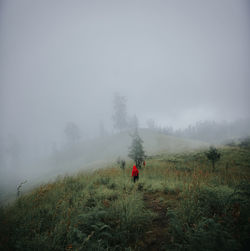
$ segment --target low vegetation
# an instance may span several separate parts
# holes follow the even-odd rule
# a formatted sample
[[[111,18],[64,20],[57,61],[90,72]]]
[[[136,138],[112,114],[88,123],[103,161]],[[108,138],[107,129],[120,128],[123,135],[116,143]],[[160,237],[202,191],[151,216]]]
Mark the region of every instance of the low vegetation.
[[[182,154],[164,154],[148,157],[146,164],[140,171],[140,181],[134,184],[131,180],[132,163],[127,163],[124,169],[116,165],[95,171],[57,179],[55,182],[43,185],[27,194],[21,196],[12,204],[0,209],[0,250],[7,250],[246,250],[250,244],[250,153],[248,148],[227,147],[219,149],[221,157],[213,171],[205,152],[198,151]]]

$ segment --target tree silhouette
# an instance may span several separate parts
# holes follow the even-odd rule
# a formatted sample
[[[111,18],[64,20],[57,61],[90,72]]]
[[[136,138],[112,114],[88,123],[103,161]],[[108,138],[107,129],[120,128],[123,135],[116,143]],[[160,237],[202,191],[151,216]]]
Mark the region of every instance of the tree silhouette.
[[[215,162],[216,162],[220,159],[221,155],[216,148],[211,146],[209,150],[206,154],[206,156],[212,163],[213,172],[215,169]]]
[[[137,168],[141,168],[141,165],[145,158],[145,154],[142,143],[144,143],[143,142],[139,135],[137,130],[135,130],[135,132],[132,136],[132,143],[129,149],[129,153],[128,155],[133,161],[134,159]]]
[[[114,113],[112,117],[113,118],[114,128],[115,129],[119,131],[123,131],[121,130],[127,129],[128,124],[127,120],[126,99],[125,97],[120,95],[116,93],[114,97]]]
[[[68,144],[72,145],[73,144],[77,142],[80,138],[81,135],[79,127],[74,123],[72,122],[68,122],[64,131],[67,139]]]

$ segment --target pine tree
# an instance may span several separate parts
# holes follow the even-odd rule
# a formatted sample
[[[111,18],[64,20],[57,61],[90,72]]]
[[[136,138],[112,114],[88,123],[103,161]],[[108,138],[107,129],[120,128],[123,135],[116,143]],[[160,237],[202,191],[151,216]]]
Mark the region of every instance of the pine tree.
[[[133,161],[134,159],[137,168],[141,168],[141,165],[145,158],[145,154],[142,143],[143,143],[143,141],[140,137],[137,130],[135,130],[135,132],[132,136],[132,143],[129,149],[129,153],[128,155]]]

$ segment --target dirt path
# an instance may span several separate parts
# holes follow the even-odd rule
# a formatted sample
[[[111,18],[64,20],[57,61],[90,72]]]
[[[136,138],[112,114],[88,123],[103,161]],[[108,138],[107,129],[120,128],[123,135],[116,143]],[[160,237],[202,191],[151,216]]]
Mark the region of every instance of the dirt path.
[[[151,210],[151,211],[156,213],[157,215],[154,219],[151,226],[150,225],[150,230],[146,232],[145,237],[142,241],[140,246],[141,250],[166,250],[166,243],[169,237],[167,233],[168,221],[166,216],[167,210],[167,204],[165,199],[166,195],[164,194],[155,194],[145,193],[143,198],[145,203],[146,208]]]

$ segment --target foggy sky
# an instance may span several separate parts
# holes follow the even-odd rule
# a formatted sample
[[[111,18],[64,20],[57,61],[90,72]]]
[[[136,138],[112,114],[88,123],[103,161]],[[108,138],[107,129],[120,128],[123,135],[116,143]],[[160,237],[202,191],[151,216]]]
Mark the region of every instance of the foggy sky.
[[[33,146],[40,142],[52,142],[61,139],[67,121],[73,121],[87,134],[97,131],[101,120],[107,128],[112,128],[113,97],[116,92],[127,97],[128,114],[132,115],[136,114],[143,127],[147,119],[152,118],[163,126],[185,127],[201,120],[229,121],[239,118],[249,117],[250,98],[249,67],[250,53],[249,46],[250,42],[249,23],[250,5],[248,0],[231,0],[151,1],[90,1],[12,0],[0,0],[0,7],[0,135],[13,134]]]

